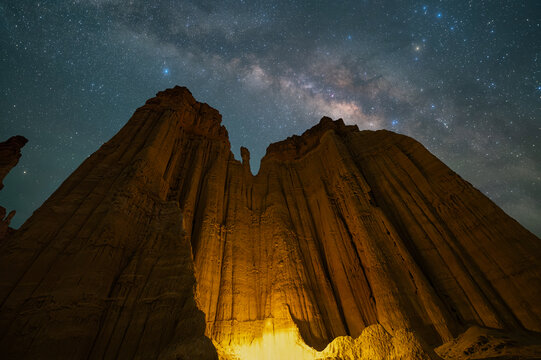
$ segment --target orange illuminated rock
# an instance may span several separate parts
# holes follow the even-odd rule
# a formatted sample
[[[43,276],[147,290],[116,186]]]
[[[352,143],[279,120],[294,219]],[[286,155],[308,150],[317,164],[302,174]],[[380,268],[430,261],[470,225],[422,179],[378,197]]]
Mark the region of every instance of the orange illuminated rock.
[[[145,358],[149,357],[202,359],[216,357],[207,334],[223,359],[357,359],[439,358],[433,348],[451,342],[472,324],[514,332],[541,331],[541,242],[413,139],[387,131],[364,131],[327,118],[306,132],[269,146],[257,175],[251,175],[249,150],[241,148],[242,163],[234,158],[219,112],[194,100],[187,89],[178,87],[160,93],[141,107],[123,129],[80,166],[13,236],[0,245],[0,346],[3,353],[19,358],[50,354],[52,358]],[[441,354],[455,354],[446,348]]]

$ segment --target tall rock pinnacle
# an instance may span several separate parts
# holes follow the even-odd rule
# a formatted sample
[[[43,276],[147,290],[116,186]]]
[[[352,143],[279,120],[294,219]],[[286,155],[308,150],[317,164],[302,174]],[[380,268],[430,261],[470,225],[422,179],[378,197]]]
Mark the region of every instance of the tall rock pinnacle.
[[[121,131],[84,162],[21,228],[0,244],[0,351],[12,358],[54,358],[87,359],[108,358],[213,359],[217,352],[222,359],[310,359],[335,357],[384,359],[399,358],[438,359],[434,348],[459,336],[472,325],[512,332],[541,331],[541,242],[412,138],[386,131],[362,131],[326,117],[303,134],[269,145],[257,175],[251,175],[249,150],[241,148],[242,163],[234,158],[219,112],[194,100],[188,89],[177,87],[159,93],[138,110]]]

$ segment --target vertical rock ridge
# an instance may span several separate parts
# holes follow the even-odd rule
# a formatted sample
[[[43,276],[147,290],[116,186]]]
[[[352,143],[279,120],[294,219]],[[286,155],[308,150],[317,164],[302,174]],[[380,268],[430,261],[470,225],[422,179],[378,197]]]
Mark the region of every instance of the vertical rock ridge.
[[[0,246],[0,295],[3,300],[0,310],[0,349],[7,358],[150,358],[216,358],[216,353],[209,339],[204,336],[205,325],[204,314],[197,309],[194,297],[195,278],[189,237],[182,231],[182,212],[165,180],[171,168],[170,159],[181,158],[183,149],[175,146],[186,137],[210,138],[219,147],[228,146],[227,134],[220,124],[219,114],[194,101],[187,90],[174,89],[174,93],[162,93],[135,112],[132,118],[120,132],[81,165],[22,227]]]
[[[362,131],[326,117],[303,134],[269,145],[257,176],[251,174],[249,150],[241,148],[241,162],[234,158],[220,114],[209,106],[197,102],[186,88],[176,87],[159,93],[136,111],[131,120],[113,138],[86,160],[21,228],[0,245],[0,347],[4,353],[20,358],[34,357],[48,349],[52,357],[109,358],[216,358],[211,339],[223,358],[250,358],[259,353],[273,354],[281,348],[300,358],[318,358],[345,345],[366,355],[376,351],[365,344],[374,344],[419,358],[438,358],[431,349],[454,338],[473,324],[508,330],[541,331],[541,269],[537,260],[541,253],[540,241],[411,138],[386,131]]]

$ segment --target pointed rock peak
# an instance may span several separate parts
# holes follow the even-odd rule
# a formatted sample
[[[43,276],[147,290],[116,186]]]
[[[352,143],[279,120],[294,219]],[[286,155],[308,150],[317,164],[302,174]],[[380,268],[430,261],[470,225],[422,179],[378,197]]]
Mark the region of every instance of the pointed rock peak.
[[[189,89],[183,86],[180,86],[176,85],[175,87],[167,89],[163,91],[158,92],[157,96],[169,96],[188,95],[193,96]]]
[[[242,162],[243,167],[251,174],[250,160],[250,153],[248,149],[242,146],[240,149],[241,154]]]
[[[340,118],[336,120],[333,120],[329,117],[325,116],[323,117],[322,117],[319,123],[310,129],[306,131],[303,135],[307,133],[313,133],[314,131],[318,131],[330,129],[345,129],[350,128],[353,130],[358,130],[357,126],[355,125],[349,126],[345,125],[345,124],[342,118]]]
[[[186,105],[186,104],[193,105],[198,103],[195,99],[190,91],[186,87],[176,86],[174,88],[170,88],[163,91],[158,92],[155,97],[150,99],[146,102],[145,106],[152,105],[156,105],[160,106],[169,107],[176,109]]]
[[[15,148],[19,149],[23,147],[28,141],[25,137],[20,135],[10,137],[6,142],[2,143],[7,145],[8,146],[12,146],[10,147]]]
[[[332,118],[325,116],[323,117],[322,117],[319,123],[319,125],[328,124],[326,123],[331,123],[333,122]]]
[[[250,154],[249,150],[245,147],[241,146],[240,149],[243,166],[244,165],[250,166]]]
[[[351,132],[359,131],[357,125],[345,125],[343,119],[333,120],[330,117],[324,116],[318,124],[307,130],[300,136],[296,135],[289,137],[285,140],[275,143],[269,145],[264,159],[267,158],[277,157],[283,160],[288,159],[297,159],[303,156],[318,145],[322,136],[328,131],[332,130],[341,135]]]
[[[220,138],[222,140],[229,142],[227,130],[221,125],[222,117],[218,111],[207,104],[196,101],[190,91],[186,87],[177,86],[158,92],[155,97],[148,100],[145,105],[138,109],[139,112],[152,112],[165,119],[176,121],[175,119],[180,120],[179,124],[185,132],[207,136],[212,139]],[[136,114],[133,118],[147,118],[147,115],[140,115]],[[174,113],[174,116],[162,115],[167,112]]]

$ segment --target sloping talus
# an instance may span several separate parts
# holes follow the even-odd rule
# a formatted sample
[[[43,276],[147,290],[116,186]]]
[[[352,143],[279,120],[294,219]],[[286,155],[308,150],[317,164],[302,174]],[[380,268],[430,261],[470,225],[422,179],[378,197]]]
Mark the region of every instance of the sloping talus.
[[[541,242],[413,139],[387,131],[366,131],[326,118],[305,133],[270,145],[256,176],[251,174],[249,150],[241,148],[242,162],[235,159],[218,111],[195,101],[187,89],[178,87],[160,93],[140,108],[120,132],[81,165],[17,232],[0,244],[0,346],[10,355],[30,358],[47,350],[72,358],[137,358],[158,357],[215,358],[210,338],[222,358],[260,359],[313,358],[438,358],[432,349],[457,337],[472,325],[516,332],[541,331]]]

